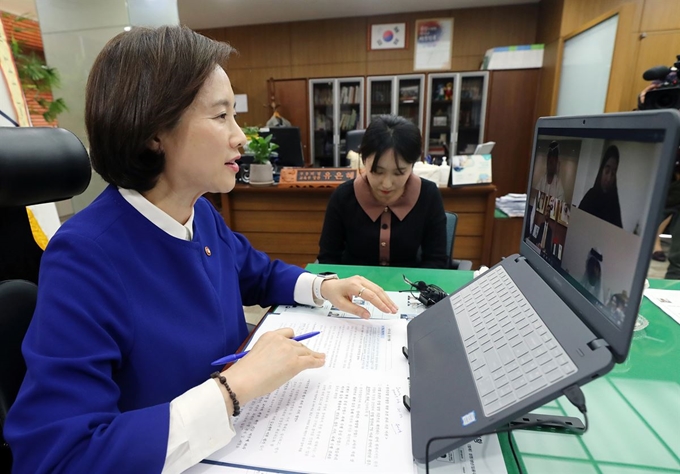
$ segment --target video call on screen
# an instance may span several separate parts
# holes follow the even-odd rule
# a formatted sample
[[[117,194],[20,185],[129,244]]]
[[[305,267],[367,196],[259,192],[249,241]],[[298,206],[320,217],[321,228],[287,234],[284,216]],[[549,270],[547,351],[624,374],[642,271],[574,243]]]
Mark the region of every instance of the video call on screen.
[[[661,143],[649,141],[631,141],[619,139],[584,138],[549,135],[541,135],[539,130],[536,154],[527,204],[529,215],[524,231],[524,241],[579,291],[598,307],[613,324],[622,326],[641,248],[643,234],[647,216],[650,211],[653,178],[658,169]]]

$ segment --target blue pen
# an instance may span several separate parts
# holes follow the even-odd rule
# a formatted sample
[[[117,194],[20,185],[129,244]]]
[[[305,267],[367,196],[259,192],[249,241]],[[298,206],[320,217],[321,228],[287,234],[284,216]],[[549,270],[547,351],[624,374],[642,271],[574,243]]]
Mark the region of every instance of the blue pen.
[[[226,356],[212,362],[211,365],[215,366],[222,365],[233,362],[245,356],[249,351],[238,353]],[[293,337],[292,340],[299,341],[305,340],[320,334],[320,331],[312,332]]]

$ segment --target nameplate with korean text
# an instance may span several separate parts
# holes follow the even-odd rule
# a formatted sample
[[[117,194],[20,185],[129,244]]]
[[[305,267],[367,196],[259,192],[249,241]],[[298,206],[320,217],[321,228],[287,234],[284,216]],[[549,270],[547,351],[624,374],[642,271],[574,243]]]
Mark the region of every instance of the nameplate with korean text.
[[[357,170],[349,168],[282,168],[280,176],[279,187],[313,188],[326,187],[335,187],[343,182],[356,178],[357,174]]]

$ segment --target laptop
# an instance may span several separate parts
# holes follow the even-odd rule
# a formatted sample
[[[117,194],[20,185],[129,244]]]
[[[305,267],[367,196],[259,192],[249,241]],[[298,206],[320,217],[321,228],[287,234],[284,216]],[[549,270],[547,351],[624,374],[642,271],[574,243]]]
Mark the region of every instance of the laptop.
[[[474,439],[477,433],[492,431],[562,395],[567,387],[584,384],[610,371],[616,363],[622,363],[628,354],[655,237],[678,148],[680,115],[675,109],[583,116],[540,118],[536,124],[520,253],[506,258],[408,323],[408,357],[410,369],[410,401],[413,457],[419,462],[426,462],[426,443],[433,437],[458,436],[462,438],[432,442],[427,457],[431,460]]]

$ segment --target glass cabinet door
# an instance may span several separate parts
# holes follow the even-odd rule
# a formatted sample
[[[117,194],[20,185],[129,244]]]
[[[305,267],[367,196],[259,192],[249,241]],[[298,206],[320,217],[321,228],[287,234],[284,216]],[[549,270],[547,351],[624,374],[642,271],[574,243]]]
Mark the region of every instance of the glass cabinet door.
[[[394,113],[411,121],[420,129],[422,126],[422,117],[424,101],[423,102],[424,82],[424,75],[418,75],[414,76],[396,76],[398,97],[397,98],[398,108]]]
[[[391,114],[393,109],[393,76],[387,77],[368,77],[367,124],[370,123],[374,116],[387,114]]]
[[[311,143],[312,161],[315,166],[332,166],[334,154],[334,130],[335,126],[334,107],[334,80],[311,80],[310,86],[312,125]]]
[[[486,94],[488,78],[488,73],[464,73],[460,75],[460,93],[458,107],[457,132],[457,138],[455,146],[457,155],[474,153],[476,146],[483,142],[484,125],[486,102]]]
[[[441,162],[441,158],[451,156],[451,149],[454,138],[454,121],[456,114],[455,92],[458,75],[453,73],[450,74],[430,74],[428,86],[428,111],[426,123],[425,146],[425,156],[429,155],[437,162]]]
[[[346,153],[346,137],[347,131],[359,129],[363,129],[363,78],[348,78],[346,79],[338,79],[337,100],[338,107],[336,121],[337,119],[338,151],[333,166],[347,166]]]

